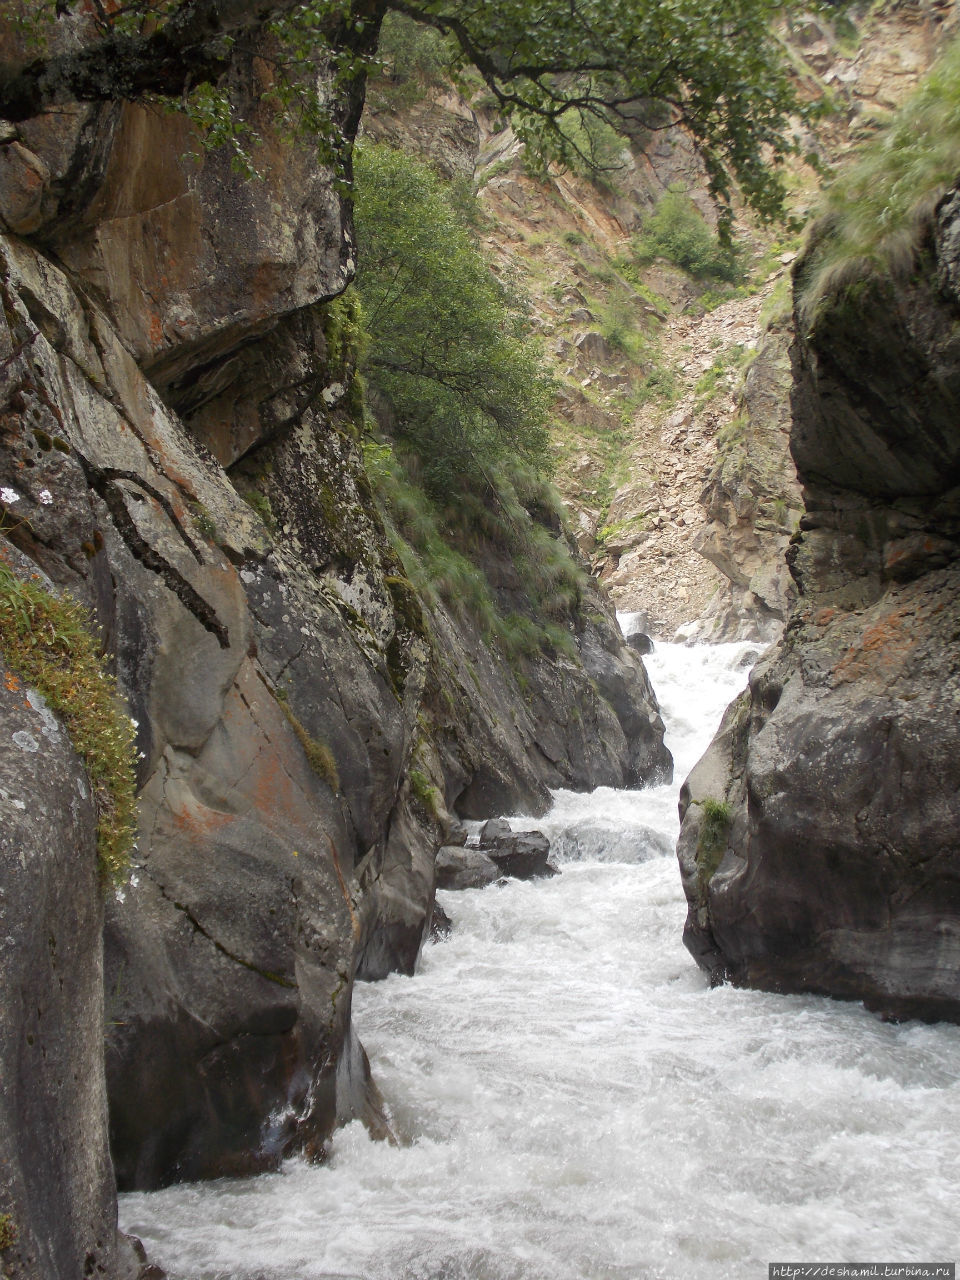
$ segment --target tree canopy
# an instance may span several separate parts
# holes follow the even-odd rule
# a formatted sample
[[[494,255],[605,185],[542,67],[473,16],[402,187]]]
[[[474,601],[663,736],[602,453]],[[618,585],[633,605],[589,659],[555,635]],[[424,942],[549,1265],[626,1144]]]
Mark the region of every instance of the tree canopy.
[[[449,37],[458,67],[472,66],[525,141],[543,154],[568,160],[576,146],[572,120],[603,120],[629,135],[682,123],[700,147],[716,195],[728,199],[734,181],[761,214],[777,213],[782,197],[776,162],[794,147],[790,122],[799,111],[780,43],[770,34],[774,21],[799,5],[793,0],[0,0],[0,18],[30,27],[41,36],[59,23],[74,23],[81,38],[35,46],[18,59],[0,65],[0,117],[16,122],[62,102],[137,99],[153,94],[178,98],[202,85],[218,85],[238,49],[262,47],[264,38],[280,43],[279,63],[291,72],[280,84],[306,83],[311,65],[333,67],[340,77],[361,77],[376,58],[377,35],[386,13],[402,14]],[[299,110],[309,128],[334,127],[335,114]],[[276,92],[280,107],[290,109],[290,93]]]
[[[388,147],[363,144],[356,157],[357,284],[370,341],[363,371],[392,418],[391,431],[405,451],[415,453],[425,489],[438,501],[449,501],[453,490],[465,485],[483,489],[491,470],[505,459],[522,459],[538,465],[546,456],[546,423],[553,387],[528,336],[523,298],[493,274],[443,182],[428,167]]]

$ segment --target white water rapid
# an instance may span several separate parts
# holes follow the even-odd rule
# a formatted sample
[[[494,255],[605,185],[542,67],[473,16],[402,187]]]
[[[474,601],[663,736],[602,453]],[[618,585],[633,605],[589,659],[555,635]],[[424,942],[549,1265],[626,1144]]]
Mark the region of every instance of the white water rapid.
[[[710,987],[680,943],[685,909],[674,854],[677,787],[709,741],[723,708],[745,681],[745,645],[688,649],[664,644],[647,660],[677,760],[676,785],[639,792],[558,793],[551,815],[535,823],[549,834],[563,874],[552,880],[439,895],[455,926],[448,941],[426,947],[418,975],[357,986],[355,1019],[403,1145],[375,1144],[357,1122],[333,1136],[330,1162],[320,1168],[293,1160],[278,1174],[121,1197],[121,1222],[177,1280],[317,1280],[331,1276],[400,1280],[765,1280],[768,1261],[907,1261],[956,1259],[960,1234],[960,1026],[886,1025],[855,1005]]]

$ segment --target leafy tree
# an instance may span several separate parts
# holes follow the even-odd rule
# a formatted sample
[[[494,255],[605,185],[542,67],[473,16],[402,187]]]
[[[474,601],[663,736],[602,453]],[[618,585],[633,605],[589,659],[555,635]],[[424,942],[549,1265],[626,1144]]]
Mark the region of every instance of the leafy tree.
[[[732,282],[742,278],[742,272],[733,249],[719,240],[682,187],[672,186],[659,201],[653,213],[644,220],[643,234],[636,241],[639,258],[649,260],[660,255],[698,278],[712,278]]]
[[[58,42],[58,52],[31,52],[0,68],[0,117],[17,121],[64,102],[136,99],[155,93],[176,99],[202,85],[220,86],[237,50],[262,52],[264,39],[275,42],[276,96],[280,109],[301,117],[309,131],[332,130],[334,152],[347,153],[356,121],[353,107],[343,118],[310,89],[312,67],[321,63],[332,69],[341,89],[360,85],[374,58],[380,26],[388,12],[404,15],[452,39],[459,67],[474,66],[501,108],[536,151],[569,160],[586,119],[603,121],[627,132],[684,123],[703,154],[715,194],[728,198],[734,178],[749,201],[763,214],[777,213],[784,193],[775,166],[793,148],[790,117],[810,110],[797,105],[780,44],[770,36],[771,23],[799,7],[799,0],[470,0],[229,0],[0,0],[0,17],[24,20],[42,35],[43,23],[72,22],[82,38]]]
[[[468,226],[440,180],[429,168],[386,146],[363,145],[356,154],[356,225],[359,253],[357,284],[370,337],[364,372],[392,421],[392,432],[406,451],[416,454],[425,489],[441,501],[465,481],[484,483],[501,460],[516,456],[538,463],[545,455],[551,384],[541,365],[539,353],[526,335],[526,313],[520,296],[493,275]]]

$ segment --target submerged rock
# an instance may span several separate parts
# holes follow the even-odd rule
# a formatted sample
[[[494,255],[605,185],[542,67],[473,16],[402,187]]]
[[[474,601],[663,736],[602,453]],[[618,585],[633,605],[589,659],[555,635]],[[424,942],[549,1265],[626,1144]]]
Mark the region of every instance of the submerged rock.
[[[804,486],[806,509],[789,563],[802,595],[781,644],[752,671],[749,692],[730,708],[713,745],[683,787],[679,857],[689,905],[685,941],[700,963],[718,978],[774,990],[818,992],[861,1001],[888,1016],[960,1020],[960,672],[956,659],[960,620],[960,435],[955,408],[960,400],[960,190],[946,196],[918,244],[914,274],[897,283],[876,273],[830,291],[795,343],[792,446]],[[797,280],[802,288],[810,264],[801,261]]]
[[[559,874],[559,870],[548,861],[550,846],[548,839],[539,831],[512,833],[501,837],[486,850],[489,858],[495,863],[502,873],[520,879],[528,879],[549,877]]]

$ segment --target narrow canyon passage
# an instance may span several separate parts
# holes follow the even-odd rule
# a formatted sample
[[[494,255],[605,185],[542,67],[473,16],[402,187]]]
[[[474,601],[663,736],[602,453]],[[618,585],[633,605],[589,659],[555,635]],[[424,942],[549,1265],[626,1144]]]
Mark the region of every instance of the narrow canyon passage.
[[[676,784],[641,792],[558,793],[552,813],[536,823],[550,836],[561,877],[439,896],[454,924],[450,940],[426,947],[418,975],[357,986],[354,1015],[401,1141],[398,1148],[372,1142],[358,1122],[335,1134],[325,1167],[290,1162],[280,1174],[122,1196],[120,1221],[177,1280],[318,1280],[329,1277],[401,1280],[729,1280],[764,1276],[771,1260],[953,1260],[960,1232],[960,1026],[883,1023],[854,1004],[710,987],[680,944],[685,905],[674,855],[677,791],[740,685],[755,649],[746,644],[691,648],[661,644],[647,661],[676,759]]]

